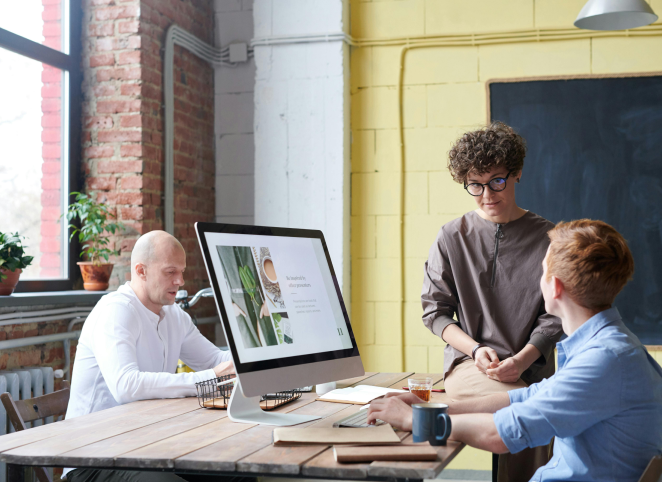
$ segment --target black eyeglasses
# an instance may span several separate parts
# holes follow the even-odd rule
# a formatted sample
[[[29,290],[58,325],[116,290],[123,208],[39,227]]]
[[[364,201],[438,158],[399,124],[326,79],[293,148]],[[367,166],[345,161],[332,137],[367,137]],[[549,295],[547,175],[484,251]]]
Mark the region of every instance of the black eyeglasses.
[[[505,178],[501,177],[495,178],[488,182],[484,184],[478,183],[473,183],[467,184],[465,183],[464,187],[470,195],[477,197],[477,196],[481,196],[484,192],[485,186],[488,186],[492,191],[497,192],[503,191],[506,187],[506,182],[511,173],[509,173]]]

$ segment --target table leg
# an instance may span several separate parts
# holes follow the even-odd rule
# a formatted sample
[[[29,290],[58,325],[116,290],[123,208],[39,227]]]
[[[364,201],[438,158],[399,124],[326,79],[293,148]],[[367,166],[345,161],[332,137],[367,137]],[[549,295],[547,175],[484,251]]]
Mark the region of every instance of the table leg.
[[[494,453],[492,455],[492,482],[497,482],[498,478],[499,455]]]
[[[12,464],[7,464],[7,471],[8,481],[15,482],[25,482],[25,476],[24,467],[20,465]]]

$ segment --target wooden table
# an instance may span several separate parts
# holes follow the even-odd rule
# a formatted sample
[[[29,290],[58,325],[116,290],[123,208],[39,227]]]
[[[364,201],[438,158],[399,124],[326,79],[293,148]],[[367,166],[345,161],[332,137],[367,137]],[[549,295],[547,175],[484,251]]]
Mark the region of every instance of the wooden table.
[[[384,462],[341,464],[335,462],[332,449],[326,446],[275,447],[272,443],[272,426],[236,423],[230,421],[225,410],[201,409],[196,398],[140,401],[16,433],[0,436],[0,459],[10,464],[23,465],[141,469],[226,475],[313,477],[329,479],[435,479],[442,470],[463,448],[463,444],[452,442],[438,448],[439,460],[432,462]],[[357,411],[360,406],[316,401],[316,393],[304,393],[301,398],[278,409],[283,412],[320,415],[324,418],[300,426],[324,427]],[[406,385],[406,380],[412,373],[368,373],[364,376],[339,382],[339,388],[360,384],[399,388]],[[411,434],[401,432],[402,443],[411,444]],[[445,401],[445,394],[433,393],[433,401]],[[437,385],[441,383],[442,374],[429,374]]]

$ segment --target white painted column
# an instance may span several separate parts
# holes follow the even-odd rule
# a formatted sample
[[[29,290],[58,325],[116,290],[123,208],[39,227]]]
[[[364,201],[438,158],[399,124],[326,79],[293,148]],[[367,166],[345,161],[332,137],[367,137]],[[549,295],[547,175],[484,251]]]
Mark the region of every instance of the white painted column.
[[[349,48],[343,41],[334,41],[262,46],[255,46],[256,75],[254,125],[255,147],[255,224],[260,225],[316,229],[323,231],[337,276],[349,305],[349,209],[350,175],[349,152]],[[254,38],[327,34],[348,31],[348,6],[345,0],[254,0]]]
[[[216,222],[247,224],[254,224],[254,146],[253,129],[255,66],[253,59],[233,67],[218,67],[215,71],[215,145],[216,167]],[[241,42],[249,44],[253,36],[253,5],[251,0],[214,0],[216,35],[216,45],[224,47],[232,43]]]

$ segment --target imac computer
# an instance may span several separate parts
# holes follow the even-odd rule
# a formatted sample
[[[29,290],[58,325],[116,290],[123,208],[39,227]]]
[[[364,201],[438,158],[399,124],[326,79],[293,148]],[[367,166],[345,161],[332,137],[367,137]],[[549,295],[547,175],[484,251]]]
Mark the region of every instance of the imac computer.
[[[319,418],[314,416],[265,412],[260,409],[260,395],[364,375],[364,371],[356,342],[322,232],[311,230],[212,223],[195,223],[196,230],[225,334],[236,369],[237,378],[228,407],[228,416],[233,421],[285,426],[298,424]]]

